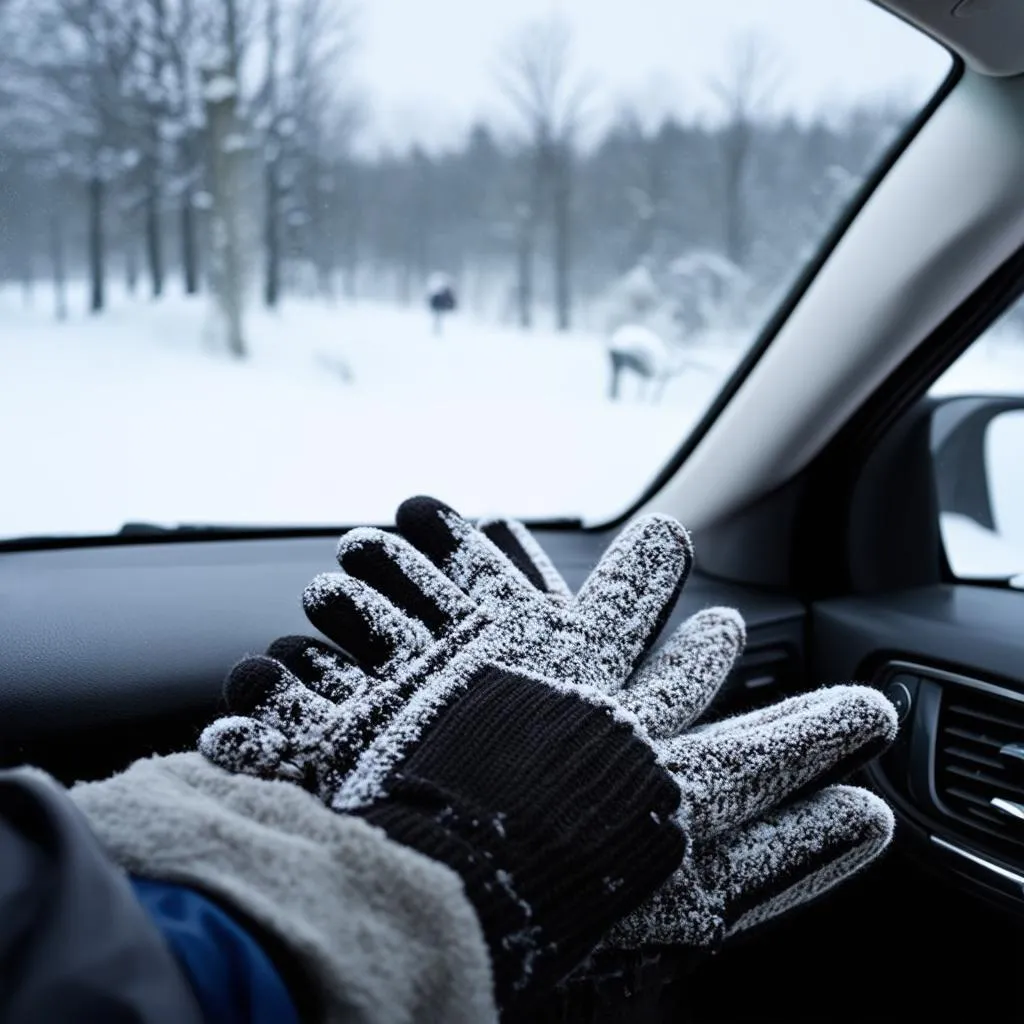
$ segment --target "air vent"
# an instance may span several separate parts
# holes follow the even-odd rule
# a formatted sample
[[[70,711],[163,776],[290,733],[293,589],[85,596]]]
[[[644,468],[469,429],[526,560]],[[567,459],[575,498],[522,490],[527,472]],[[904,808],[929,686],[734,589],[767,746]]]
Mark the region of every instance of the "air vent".
[[[935,778],[936,794],[944,809],[987,839],[990,846],[1019,860],[1024,856],[1024,696],[1000,695],[992,690],[950,685],[943,690],[935,752]]]
[[[710,720],[750,710],[773,703],[796,691],[799,681],[799,672],[796,652],[790,644],[772,644],[763,646],[748,647],[738,662],[706,719]]]

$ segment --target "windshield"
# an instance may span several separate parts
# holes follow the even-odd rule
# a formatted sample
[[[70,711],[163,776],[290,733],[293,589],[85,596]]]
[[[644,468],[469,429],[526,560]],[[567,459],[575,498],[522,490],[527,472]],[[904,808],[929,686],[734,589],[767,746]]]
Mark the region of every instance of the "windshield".
[[[952,60],[941,48],[866,0],[734,0],[720,5],[684,0],[474,2],[449,0],[0,0],[0,419],[4,480],[0,536],[113,533],[126,522],[283,526],[390,521],[398,501],[414,493],[434,493],[466,513],[601,521],[628,510],[695,427],[858,187],[946,77]]]

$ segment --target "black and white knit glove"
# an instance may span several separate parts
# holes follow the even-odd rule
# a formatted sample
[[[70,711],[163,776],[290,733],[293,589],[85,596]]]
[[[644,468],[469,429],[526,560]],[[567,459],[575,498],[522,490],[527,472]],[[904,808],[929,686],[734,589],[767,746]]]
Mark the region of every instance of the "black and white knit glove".
[[[890,704],[880,693],[867,687],[835,686],[732,719],[692,728],[715,698],[745,642],[742,619],[734,610],[714,608],[694,615],[628,679],[608,692],[638,717],[663,761],[676,774],[691,814],[686,824],[694,839],[687,859],[667,885],[610,933],[604,944],[630,948],[657,943],[713,949],[726,937],[764,922],[823,893],[875,859],[891,840],[894,816],[886,804],[871,792],[855,786],[831,785],[881,752],[895,736],[896,718]],[[523,524],[505,519],[482,521],[477,530],[435,500],[422,498],[405,503],[396,517],[400,532],[423,550],[472,601],[492,602],[496,578],[503,575],[532,586],[553,605],[571,607],[577,598]]]
[[[744,810],[743,803],[704,822],[704,832],[695,836],[691,855],[670,882],[649,903],[614,930],[607,941],[624,947],[667,943],[709,948],[723,938],[812,899],[870,862],[890,841],[893,817],[885,804],[866,790],[845,786],[825,786],[877,752],[892,737],[892,709],[873,691],[857,687],[836,687],[714,726],[700,742],[682,737],[710,704],[743,646],[743,620],[731,609],[708,609],[690,618],[662,648],[609,693],[637,715],[661,752],[681,771],[706,743],[729,745],[740,761],[765,742],[775,743],[782,760],[763,764],[764,771],[778,781],[778,788]],[[572,604],[573,594],[527,530],[515,521],[499,520],[480,525],[493,545],[449,509],[429,499],[416,499],[399,509],[399,529],[433,555],[469,598],[491,599],[491,581],[505,573],[516,587],[530,584],[555,604]],[[333,701],[360,696],[370,679],[320,642],[298,637],[279,641],[271,651],[311,687]],[[281,757],[286,745],[275,741],[266,723],[221,723],[229,730],[257,730],[258,737],[244,744],[229,736],[223,745],[238,764],[240,751],[247,751],[246,771],[277,776],[295,770]],[[785,772],[787,755],[781,739],[804,770],[794,777]],[[821,749],[821,760],[801,756],[800,744]],[[755,773],[744,784],[758,786]]]
[[[691,548],[687,533],[671,518],[654,516],[634,522],[611,546],[573,605],[554,604],[536,589],[506,573],[494,577],[485,599],[470,598],[404,538],[373,529],[350,530],[339,543],[338,560],[345,572],[319,575],[306,589],[303,601],[310,621],[351,655],[355,664],[340,666],[318,693],[344,709],[340,718],[326,701],[321,710],[330,720],[333,765],[322,783],[337,811],[356,810],[383,795],[385,778],[430,723],[485,668],[498,668],[566,689],[630,719],[619,703],[606,696],[621,686],[654,643],[690,568]],[[245,751],[253,766],[277,763],[273,738],[263,732]],[[307,764],[323,750],[320,736],[309,737],[310,751],[294,751],[292,761]],[[263,726],[276,726],[270,710],[260,718]],[[232,736],[233,723],[223,722],[217,731]]]
[[[801,799],[792,800],[744,827],[729,830],[713,823],[708,836],[696,836],[690,857],[652,898],[611,930],[601,943],[604,948],[636,949],[657,944],[713,950],[725,939],[811,901],[870,864],[891,842],[894,818],[886,803],[869,791],[858,786],[822,784],[822,788]],[[664,672],[681,673],[688,684],[672,709],[672,722],[652,744],[659,750],[664,740],[683,735],[711,704],[742,646],[742,619],[731,609],[713,608],[697,613],[684,622],[660,651],[648,657],[621,692],[625,696],[635,681],[654,678]],[[275,643],[271,650],[314,691],[335,695],[355,678],[353,668],[334,649],[311,637],[289,637]],[[295,770],[287,760],[287,744],[271,728],[243,719],[242,731],[251,736],[255,729],[263,739],[247,746],[266,755],[253,760],[248,771],[270,777],[295,777]],[[775,705],[772,714],[788,716],[793,725],[802,716],[819,714],[828,707],[841,716],[856,687],[835,687],[821,692],[814,702],[802,697]],[[763,710],[709,726],[712,738],[718,730],[737,726],[753,735],[768,713]],[[858,757],[836,767],[833,777],[856,768]],[[870,756],[870,746],[859,753],[860,761]]]
[[[497,1001],[507,1009],[548,988],[588,954],[608,929],[655,891],[681,862],[686,839],[675,821],[680,789],[656,759],[636,720],[603,693],[620,677],[626,678],[656,637],[690,564],[687,534],[673,521],[655,516],[626,531],[595,572],[592,605],[557,610],[534,590],[499,592],[499,600],[519,600],[518,628],[509,632],[501,608],[473,603],[405,540],[376,530],[352,531],[340,544],[339,560],[347,573],[320,577],[306,590],[307,611],[324,632],[344,645],[374,682],[348,679],[346,697],[336,702],[311,691],[277,661],[250,659],[234,669],[227,688],[229,707],[251,717],[222,720],[203,734],[199,749],[218,766],[251,774],[281,764],[335,810],[357,813],[398,841],[453,868],[462,876],[492,952]]]

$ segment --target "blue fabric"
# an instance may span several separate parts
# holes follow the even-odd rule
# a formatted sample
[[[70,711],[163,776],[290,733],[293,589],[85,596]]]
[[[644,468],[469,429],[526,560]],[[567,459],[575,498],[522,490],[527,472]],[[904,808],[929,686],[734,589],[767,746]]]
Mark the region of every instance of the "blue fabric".
[[[270,959],[253,937],[219,906],[198,892],[184,886],[132,877],[131,882],[138,899],[162,934],[185,972],[201,1005],[206,1022],[220,1024],[300,1024],[297,1011],[281,978]]]

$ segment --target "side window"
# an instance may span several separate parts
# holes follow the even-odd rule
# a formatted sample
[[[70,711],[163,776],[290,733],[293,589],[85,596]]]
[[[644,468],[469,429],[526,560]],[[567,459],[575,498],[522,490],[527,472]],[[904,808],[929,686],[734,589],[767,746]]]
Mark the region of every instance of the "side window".
[[[1024,589],[1024,298],[970,347],[930,389],[933,396],[953,399],[939,409],[933,423],[932,440],[941,519],[941,531],[947,558],[954,575],[961,579],[1006,580]]]

